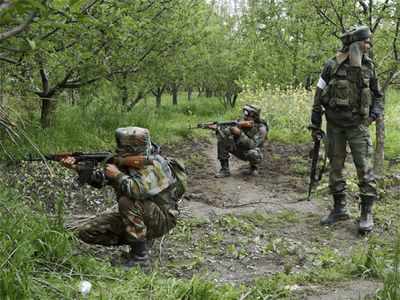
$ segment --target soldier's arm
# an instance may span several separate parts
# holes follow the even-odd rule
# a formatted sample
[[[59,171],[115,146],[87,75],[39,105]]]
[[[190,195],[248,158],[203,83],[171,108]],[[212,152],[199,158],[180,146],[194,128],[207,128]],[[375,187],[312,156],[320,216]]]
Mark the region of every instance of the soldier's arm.
[[[122,194],[128,197],[137,198],[142,198],[145,193],[148,192],[148,188],[144,185],[139,176],[135,177],[136,176],[130,176],[123,173],[120,173],[114,180],[114,185],[117,190]]]
[[[261,126],[260,129],[256,135],[252,138],[248,137],[242,130],[239,136],[236,140],[237,145],[242,147],[244,148],[251,149],[255,148],[259,146],[264,142],[267,132],[266,126]]]
[[[372,101],[370,109],[370,117],[374,120],[375,120],[382,116],[384,111],[383,100],[383,94],[381,91],[378,80],[376,74],[374,67],[372,71],[373,72],[372,77],[371,75],[370,81],[371,99]]]
[[[323,91],[327,86],[330,80],[330,75],[332,67],[334,63],[333,59],[328,61],[325,65],[321,73],[319,80],[317,84],[316,91],[314,96],[314,100],[311,113],[311,127],[317,129],[321,127],[322,122],[323,108],[321,100],[322,93]]]
[[[268,131],[266,126],[264,125],[265,126],[261,126],[259,131],[254,137],[254,139],[256,147],[260,147],[264,142],[266,138]]]
[[[114,177],[110,179],[112,186],[121,194],[131,198],[142,199],[155,195],[169,187],[173,182],[171,180],[172,174],[165,160],[161,161],[154,161],[152,166],[147,166],[140,172],[131,172],[127,174],[121,172],[115,173]]]

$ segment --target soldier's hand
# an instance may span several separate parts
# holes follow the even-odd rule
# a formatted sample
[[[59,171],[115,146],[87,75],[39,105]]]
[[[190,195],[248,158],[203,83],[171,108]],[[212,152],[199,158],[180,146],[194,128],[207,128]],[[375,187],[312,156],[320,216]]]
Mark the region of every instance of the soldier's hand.
[[[232,126],[234,127],[230,127],[230,131],[232,134],[233,135],[237,137],[240,136],[241,132],[241,130],[236,126]]]
[[[317,140],[321,140],[322,136],[322,133],[320,129],[312,129],[311,132],[312,139],[315,141]]]
[[[217,129],[217,125],[215,124],[211,124],[207,126],[209,129],[216,130]]]
[[[68,156],[69,157],[62,158],[60,161],[61,165],[62,165],[67,168],[72,169],[76,169],[77,165],[76,164],[76,159],[74,157]]]
[[[107,178],[111,178],[111,179],[116,177],[122,172],[113,164],[107,164],[105,170],[105,174]]]

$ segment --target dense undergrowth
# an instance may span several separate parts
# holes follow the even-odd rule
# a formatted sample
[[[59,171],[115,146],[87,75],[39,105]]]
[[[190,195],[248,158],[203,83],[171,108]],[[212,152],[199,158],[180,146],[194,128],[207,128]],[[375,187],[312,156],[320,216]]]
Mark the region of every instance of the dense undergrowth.
[[[201,279],[183,280],[157,273],[145,274],[137,270],[125,272],[93,257],[75,253],[76,240],[73,234],[64,229],[63,212],[63,199],[57,199],[57,214],[46,216],[43,206],[29,207],[24,204],[24,199],[13,190],[2,186],[0,196],[0,299],[75,299],[80,297],[78,286],[81,280],[90,280],[93,284],[93,291],[90,295],[90,299],[238,299],[242,297],[249,299],[272,299],[289,297],[292,287],[298,284],[331,282],[355,278],[377,278],[384,281],[384,286],[377,294],[378,299],[398,299],[400,293],[398,285],[399,277],[400,244],[386,240],[382,237],[371,238],[366,249],[362,249],[351,256],[351,260],[345,261],[335,253],[328,251],[321,253],[321,264],[306,274],[279,274],[256,281],[253,286],[216,285]],[[82,150],[101,150],[114,148],[114,128],[134,125],[150,128],[154,140],[160,143],[176,144],[185,139],[203,138],[211,135],[204,131],[192,129],[198,122],[233,119],[240,115],[240,105],[249,102],[260,103],[271,128],[270,139],[291,143],[309,142],[307,127],[312,96],[308,93],[289,91],[244,94],[236,109],[227,109],[217,99],[197,98],[191,102],[183,101],[177,106],[165,106],[158,110],[149,105],[140,104],[131,112],[122,112],[119,106],[103,103],[100,98],[84,110],[79,106],[60,105],[57,114],[57,126],[46,130],[41,129],[35,116],[25,126],[27,133],[43,152]],[[396,157],[400,148],[399,130],[400,124],[399,92],[391,91],[387,97],[386,112],[386,150],[389,157]],[[399,226],[396,195],[389,194],[376,212],[378,224],[385,219],[390,221],[391,235],[395,235]],[[33,150],[27,143],[19,146],[8,144],[8,151],[20,156]]]

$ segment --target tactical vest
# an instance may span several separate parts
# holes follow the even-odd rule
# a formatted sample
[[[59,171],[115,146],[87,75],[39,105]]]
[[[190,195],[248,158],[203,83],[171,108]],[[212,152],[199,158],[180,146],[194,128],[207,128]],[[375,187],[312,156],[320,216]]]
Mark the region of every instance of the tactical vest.
[[[368,118],[371,104],[371,95],[369,83],[372,75],[372,69],[369,61],[363,61],[361,68],[350,66],[348,60],[347,60],[340,64],[335,59],[330,72],[330,80],[325,88],[323,89],[321,99],[322,104],[325,108],[328,120],[343,126],[350,125],[357,125],[367,118]]]

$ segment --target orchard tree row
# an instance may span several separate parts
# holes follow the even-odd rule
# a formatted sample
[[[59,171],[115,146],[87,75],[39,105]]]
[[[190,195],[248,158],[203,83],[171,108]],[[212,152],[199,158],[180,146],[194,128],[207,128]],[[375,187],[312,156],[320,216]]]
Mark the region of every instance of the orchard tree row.
[[[6,95],[16,95],[22,104],[33,99],[40,102],[40,120],[42,127],[51,127],[54,121],[56,109],[62,95],[68,95],[70,103],[80,105],[82,91],[93,94],[101,87],[110,86],[118,92],[113,101],[118,101],[124,109],[131,110],[146,96],[153,95],[157,106],[161,106],[163,93],[169,92],[175,105],[178,101],[178,95],[184,91],[190,101],[193,92],[209,96],[217,96],[233,107],[242,88],[301,86],[310,88],[314,85],[324,61],[334,55],[334,50],[340,48],[339,36],[348,27],[358,24],[368,24],[374,33],[374,44],[373,53],[384,90],[398,78],[400,61],[399,57],[400,37],[400,2],[395,0],[344,1],[340,0],[258,0],[236,1],[176,0],[139,0],[135,1],[119,0],[28,0],[24,1],[0,0],[0,99],[3,103]]]

